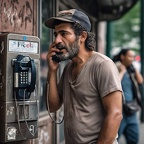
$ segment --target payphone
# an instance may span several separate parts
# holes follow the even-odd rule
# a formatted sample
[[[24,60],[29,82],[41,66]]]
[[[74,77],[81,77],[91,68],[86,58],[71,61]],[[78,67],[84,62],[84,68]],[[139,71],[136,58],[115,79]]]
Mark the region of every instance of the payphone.
[[[40,46],[40,41],[38,37],[25,35],[15,34],[9,33],[0,34],[0,113],[1,117],[0,120],[0,142],[9,142],[18,141],[36,138],[38,137],[38,120],[39,106],[40,84]]]

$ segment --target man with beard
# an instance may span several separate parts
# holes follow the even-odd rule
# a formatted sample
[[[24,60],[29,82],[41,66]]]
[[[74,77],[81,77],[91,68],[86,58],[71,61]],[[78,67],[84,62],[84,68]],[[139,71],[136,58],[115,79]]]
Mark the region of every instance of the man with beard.
[[[94,51],[95,45],[94,34],[90,32],[91,28],[90,20],[87,15],[82,12],[75,9],[65,10],[58,13],[58,16],[49,19],[44,23],[48,27],[54,29],[54,34],[55,38],[54,42],[50,45],[49,50],[47,55],[48,65],[47,92],[48,103],[50,108],[50,112],[56,112],[64,103],[64,124],[65,140],[66,144],[117,144],[117,134],[118,130],[122,117],[122,102],[121,85],[117,69],[114,63],[107,57],[99,53]],[[59,61],[70,60],[66,66],[61,77],[57,85],[57,72],[59,65]]]

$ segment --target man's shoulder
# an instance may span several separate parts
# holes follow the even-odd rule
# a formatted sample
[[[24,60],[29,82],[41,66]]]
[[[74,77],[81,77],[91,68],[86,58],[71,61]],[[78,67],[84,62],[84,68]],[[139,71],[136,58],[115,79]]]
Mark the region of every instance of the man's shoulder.
[[[94,64],[98,65],[104,63],[113,63],[114,65],[114,63],[110,58],[103,54],[98,52],[95,52],[94,55]]]
[[[106,60],[111,60],[109,57],[104,54],[97,52],[95,52],[95,55],[99,58]]]

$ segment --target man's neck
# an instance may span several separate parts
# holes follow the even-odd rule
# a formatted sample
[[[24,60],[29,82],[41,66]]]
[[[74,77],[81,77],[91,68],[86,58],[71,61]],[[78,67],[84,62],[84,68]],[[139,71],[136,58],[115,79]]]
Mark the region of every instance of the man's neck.
[[[79,53],[76,57],[75,56],[72,60],[74,64],[74,66],[84,65],[89,58],[93,55],[94,51],[87,51],[89,52],[85,52]]]

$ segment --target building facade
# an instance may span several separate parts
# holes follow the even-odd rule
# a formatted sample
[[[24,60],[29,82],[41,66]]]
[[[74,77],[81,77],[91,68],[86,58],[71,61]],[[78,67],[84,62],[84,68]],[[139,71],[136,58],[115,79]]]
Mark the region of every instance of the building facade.
[[[2,34],[7,32],[16,34],[25,35],[36,36],[40,38],[40,49],[39,47],[40,53],[40,85],[39,104],[39,108],[38,131],[38,138],[31,139],[21,141],[21,142],[17,141],[9,142],[7,143],[18,144],[20,143],[25,144],[64,144],[63,122],[59,125],[54,122],[51,118],[52,117],[57,121],[61,121],[63,118],[63,107],[56,113],[51,115],[50,117],[48,112],[46,108],[47,104],[46,105],[45,89],[47,77],[47,63],[46,56],[49,46],[53,40],[53,32],[49,29],[44,26],[44,21],[51,16],[55,16],[57,12],[61,10],[75,8],[86,12],[89,17],[92,24],[92,29],[90,30],[96,34],[96,51],[103,53],[105,53],[105,47],[106,23],[104,22],[98,22],[96,17],[84,9],[88,8],[84,4],[82,5],[77,2],[77,0],[70,1],[64,0],[22,0],[24,1],[18,0],[1,0],[0,5],[0,33]],[[61,74],[66,63],[62,62],[60,65],[60,69],[58,75],[59,78]],[[3,131],[0,130],[1,134]],[[2,45],[0,50],[2,50]]]

